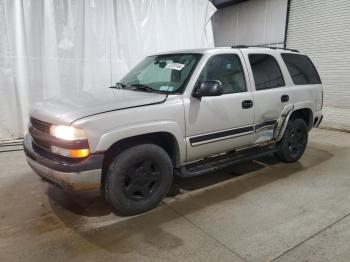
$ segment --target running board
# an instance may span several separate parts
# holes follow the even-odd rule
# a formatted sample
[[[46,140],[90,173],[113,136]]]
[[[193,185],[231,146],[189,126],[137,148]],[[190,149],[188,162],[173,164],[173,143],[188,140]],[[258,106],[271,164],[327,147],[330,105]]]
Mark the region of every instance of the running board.
[[[250,161],[263,156],[274,153],[278,150],[274,145],[273,146],[263,147],[257,147],[236,151],[229,153],[212,157],[193,163],[187,165],[180,168],[176,170],[175,174],[181,177],[191,177],[198,176],[217,171],[225,168],[235,164],[247,161]]]

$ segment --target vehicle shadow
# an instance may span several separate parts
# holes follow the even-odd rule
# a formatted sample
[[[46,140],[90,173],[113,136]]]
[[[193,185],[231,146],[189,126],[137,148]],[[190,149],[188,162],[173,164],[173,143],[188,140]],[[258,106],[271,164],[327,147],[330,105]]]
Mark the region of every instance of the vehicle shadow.
[[[265,168],[265,164],[258,159],[253,161],[245,162],[221,170],[196,177],[184,178],[176,176],[173,181],[173,186],[170,192],[170,196],[175,196],[184,192],[192,191],[196,190],[217,184],[234,178],[240,176],[259,170]]]
[[[269,155],[259,158],[255,160],[238,164],[219,171],[196,177],[184,178],[176,176],[174,178],[172,187],[167,197],[175,197],[181,194],[206,188],[226,181],[233,180],[238,177],[247,175],[253,172],[261,171],[262,174],[267,173],[271,178],[267,182],[272,182],[277,179],[281,179],[301,170],[320,164],[332,157],[332,154],[324,150],[318,149],[310,146],[305,154],[308,159],[308,166],[303,165],[299,162],[288,164],[283,163],[273,156]],[[79,216],[94,217],[105,216],[113,211],[98,192],[72,193],[68,193],[52,185],[49,185],[47,191],[51,203],[62,208],[67,211]],[[260,180],[259,175],[253,179]],[[250,184],[247,180],[246,184]]]
[[[281,163],[275,157],[266,157],[237,165],[215,173],[193,178],[174,178],[174,184],[176,188],[171,197],[166,198],[171,200],[169,205],[167,201],[154,210],[137,216],[122,218],[112,215],[112,209],[98,196],[91,198],[73,195],[68,195],[53,188],[49,189],[50,202],[52,211],[67,227],[72,229],[79,235],[100,248],[116,253],[143,252],[137,248],[142,249],[145,243],[158,250],[175,248],[183,243],[177,232],[164,231],[163,225],[171,221],[182,218],[176,210],[178,206],[183,216],[225,201],[234,199],[246,193],[281,179],[287,179],[291,176],[309,168],[316,166],[330,159],[333,155],[326,150],[314,147],[309,147],[302,161],[290,164]],[[82,230],[78,227],[85,222],[84,217],[99,217],[108,215],[112,217],[108,223]],[[177,198],[182,194],[186,196],[189,192],[191,197]]]
[[[54,185],[48,184],[47,192],[51,203],[67,211],[79,216],[94,217],[104,216],[109,214],[113,211],[106,201],[100,196],[99,192],[90,192],[72,193],[66,192]],[[233,179],[238,176],[240,176],[265,168],[265,165],[259,160],[246,162],[219,171],[196,177],[188,178],[182,178],[174,175],[173,183],[167,197],[173,197],[191,191],[198,190]],[[275,163],[280,163],[277,159]]]

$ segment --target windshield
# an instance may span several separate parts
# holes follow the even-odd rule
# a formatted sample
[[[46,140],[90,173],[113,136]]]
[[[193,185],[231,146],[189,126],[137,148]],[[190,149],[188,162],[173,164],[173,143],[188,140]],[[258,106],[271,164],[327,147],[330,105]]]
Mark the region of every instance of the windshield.
[[[183,54],[172,54],[153,56],[147,57],[129,72],[120,82],[125,88],[131,88],[143,91],[149,91],[171,93],[178,93],[182,91],[186,82],[201,56],[200,54],[193,54],[185,53]]]

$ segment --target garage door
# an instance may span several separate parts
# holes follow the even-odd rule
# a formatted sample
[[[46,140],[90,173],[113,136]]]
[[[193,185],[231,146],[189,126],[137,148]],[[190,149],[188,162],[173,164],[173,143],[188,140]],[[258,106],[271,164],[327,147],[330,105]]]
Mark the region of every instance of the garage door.
[[[325,96],[324,103],[324,112],[325,118],[322,126],[350,131],[350,14],[350,0],[333,0],[329,1],[319,0],[291,0],[287,38],[287,47],[298,49],[311,57],[319,71],[324,87],[324,92]]]

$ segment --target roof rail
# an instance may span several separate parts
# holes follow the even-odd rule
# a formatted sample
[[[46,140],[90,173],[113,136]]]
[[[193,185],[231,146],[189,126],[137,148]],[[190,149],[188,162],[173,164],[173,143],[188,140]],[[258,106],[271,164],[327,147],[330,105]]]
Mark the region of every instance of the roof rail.
[[[246,48],[252,48],[256,47],[261,48],[267,48],[275,50],[284,50],[288,51],[295,52],[299,53],[299,51],[295,49],[291,49],[282,47],[278,47],[265,45],[248,45],[250,46],[244,45],[237,45],[235,46],[231,46],[231,48],[243,49]]]
[[[247,48],[250,46],[244,45],[234,45],[236,46],[231,46],[231,48],[237,48],[240,49]]]

